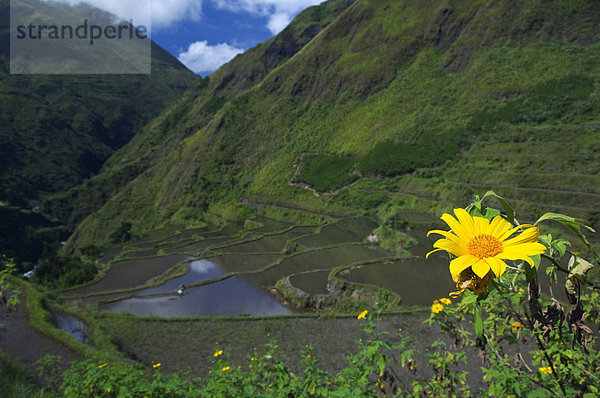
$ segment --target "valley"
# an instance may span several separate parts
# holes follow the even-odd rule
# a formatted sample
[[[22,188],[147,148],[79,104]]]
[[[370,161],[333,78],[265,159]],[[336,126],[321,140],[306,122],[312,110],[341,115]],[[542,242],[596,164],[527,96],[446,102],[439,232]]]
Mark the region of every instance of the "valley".
[[[330,0],[303,10],[279,33],[231,59],[207,77],[196,76],[166,50],[153,43],[151,76],[66,76],[10,75],[8,46],[0,47],[0,218],[0,290],[19,293],[20,303],[7,309],[6,334],[0,333],[2,350],[25,361],[27,375],[35,374],[35,361],[47,353],[65,357],[57,362],[66,385],[52,389],[70,396],[116,396],[118,388],[137,390],[135,397],[236,396],[243,388],[245,396],[392,396],[398,391],[416,396],[526,395],[528,391],[586,397],[600,392],[595,331],[600,320],[599,300],[600,204],[600,9],[594,1],[448,1]],[[8,5],[0,2],[0,37],[8,36]],[[458,224],[439,217],[458,208],[468,211]],[[11,371],[11,360],[0,357],[0,383],[4,366]],[[88,391],[66,393],[89,383]],[[438,251],[425,258],[439,238]],[[74,358],[73,372],[62,373]],[[18,276],[33,270],[29,281]],[[38,335],[41,344],[26,345]]]

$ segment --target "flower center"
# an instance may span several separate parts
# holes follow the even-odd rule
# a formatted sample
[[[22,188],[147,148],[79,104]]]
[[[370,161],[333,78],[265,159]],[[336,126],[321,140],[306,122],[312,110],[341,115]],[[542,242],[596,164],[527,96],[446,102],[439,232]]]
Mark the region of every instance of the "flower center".
[[[480,259],[493,257],[502,252],[503,250],[502,244],[496,237],[489,235],[482,234],[474,237],[469,241],[467,247],[470,254]]]

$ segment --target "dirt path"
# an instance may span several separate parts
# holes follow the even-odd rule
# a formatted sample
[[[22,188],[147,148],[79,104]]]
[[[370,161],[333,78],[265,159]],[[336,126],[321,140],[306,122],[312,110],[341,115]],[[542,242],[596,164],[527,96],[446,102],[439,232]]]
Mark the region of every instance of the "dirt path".
[[[0,330],[0,347],[6,352],[13,357],[19,359],[33,380],[39,383],[43,382],[37,375],[35,362],[47,354],[57,355],[63,357],[60,365],[63,370],[67,369],[71,361],[83,360],[83,357],[71,351],[59,343],[39,333],[28,326],[26,309],[20,304],[15,308],[8,315],[4,306],[0,307],[0,323],[4,324],[5,330]]]

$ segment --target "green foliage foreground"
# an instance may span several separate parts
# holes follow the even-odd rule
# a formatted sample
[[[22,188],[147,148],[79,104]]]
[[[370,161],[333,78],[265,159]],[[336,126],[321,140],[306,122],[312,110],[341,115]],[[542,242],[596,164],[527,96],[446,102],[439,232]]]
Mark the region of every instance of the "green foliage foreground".
[[[507,270],[497,277],[488,279],[483,289],[467,287],[460,299],[441,298],[434,303],[427,324],[439,327],[443,334],[423,353],[416,352],[409,336],[404,336],[400,330],[396,337],[380,331],[376,321],[386,308],[379,308],[376,317],[364,310],[358,317],[369,337],[358,341],[358,352],[347,357],[348,365],[335,374],[322,370],[309,345],[301,354],[304,371],[295,374],[282,362],[275,359],[277,344],[273,342],[263,352],[255,351],[248,355],[246,363],[237,367],[231,364],[227,347],[217,347],[213,358],[198,358],[199,361],[213,361],[209,377],[192,379],[177,375],[162,375],[159,362],[150,368],[118,362],[100,363],[90,360],[74,364],[63,376],[62,381],[50,380],[64,396],[75,397],[266,397],[329,396],[333,397],[386,396],[464,396],[480,395],[503,396],[575,396],[592,397],[600,394],[600,358],[592,329],[598,324],[600,313],[600,298],[595,281],[598,267],[567,250],[571,243],[565,240],[555,240],[549,235],[541,235],[540,241],[547,249],[542,255],[532,256],[534,267],[522,262],[510,261]],[[489,192],[483,199],[492,198],[502,204],[503,212],[485,206],[479,198],[467,208],[471,216],[480,217],[490,220],[499,215],[513,225],[518,225],[514,211],[504,199]],[[586,243],[581,228],[589,228],[584,221],[558,214],[546,213],[537,222],[557,221],[571,229]],[[556,285],[558,272],[566,273],[566,288],[569,304],[559,302],[553,295],[552,289],[542,291],[541,286]],[[42,371],[52,375],[52,357],[42,362]],[[480,366],[483,374],[479,384],[473,377]],[[568,255],[570,259],[568,267],[561,265]]]

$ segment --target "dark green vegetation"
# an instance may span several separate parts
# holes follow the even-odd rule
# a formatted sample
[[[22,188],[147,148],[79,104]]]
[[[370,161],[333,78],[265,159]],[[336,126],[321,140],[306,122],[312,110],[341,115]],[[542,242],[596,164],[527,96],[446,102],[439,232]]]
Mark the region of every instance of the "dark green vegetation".
[[[2,396],[5,398],[19,398],[23,397],[40,398],[48,398],[55,397],[55,395],[50,393],[46,394],[41,388],[30,381],[27,374],[20,363],[0,350],[0,386],[2,386]]]
[[[5,221],[0,228],[0,245],[5,253],[22,261],[35,261],[45,254],[43,242],[50,244],[65,240],[75,225],[86,215],[100,207],[107,198],[113,195],[120,186],[118,180],[104,187],[103,197],[75,204],[71,194],[62,193],[98,173],[106,160],[136,134],[146,122],[157,115],[189,86],[200,80],[167,52],[153,43],[152,48],[152,75],[9,75],[9,0],[1,0],[0,5],[0,101],[2,108],[0,115],[0,210]],[[45,1],[36,5],[36,13],[44,15]],[[135,169],[121,174],[122,178],[131,178],[135,173]]]
[[[293,207],[349,214],[372,212],[382,224],[403,224],[403,218],[442,212],[491,187],[521,208],[520,219],[531,219],[546,211],[558,211],[598,222],[599,125],[600,72],[597,22],[600,12],[595,2],[519,2],[515,3],[356,1],[291,57],[281,57],[279,63],[245,87],[222,76],[245,76],[256,68],[256,60],[267,51],[264,44],[236,59],[211,76],[208,85],[192,89],[109,161],[97,179],[109,178],[138,154],[158,153],[162,156],[84,222],[68,242],[68,253],[91,244],[104,245],[123,222],[131,223],[131,236],[141,236],[148,231],[172,223],[191,224],[205,219],[207,212],[246,217],[250,214],[238,203],[275,203]],[[322,193],[347,185],[355,177],[348,173],[357,168],[363,177],[352,186],[322,197],[288,182],[303,181]],[[313,154],[303,163],[296,180],[292,178],[303,153]],[[317,7],[304,11],[301,22],[315,17]],[[227,96],[218,93],[220,85],[232,87]]]
[[[307,155],[302,157],[299,173],[293,181],[307,184],[320,192],[324,192],[333,191],[343,187],[357,180],[359,176],[351,174],[354,161],[351,157],[337,157],[329,155]]]

